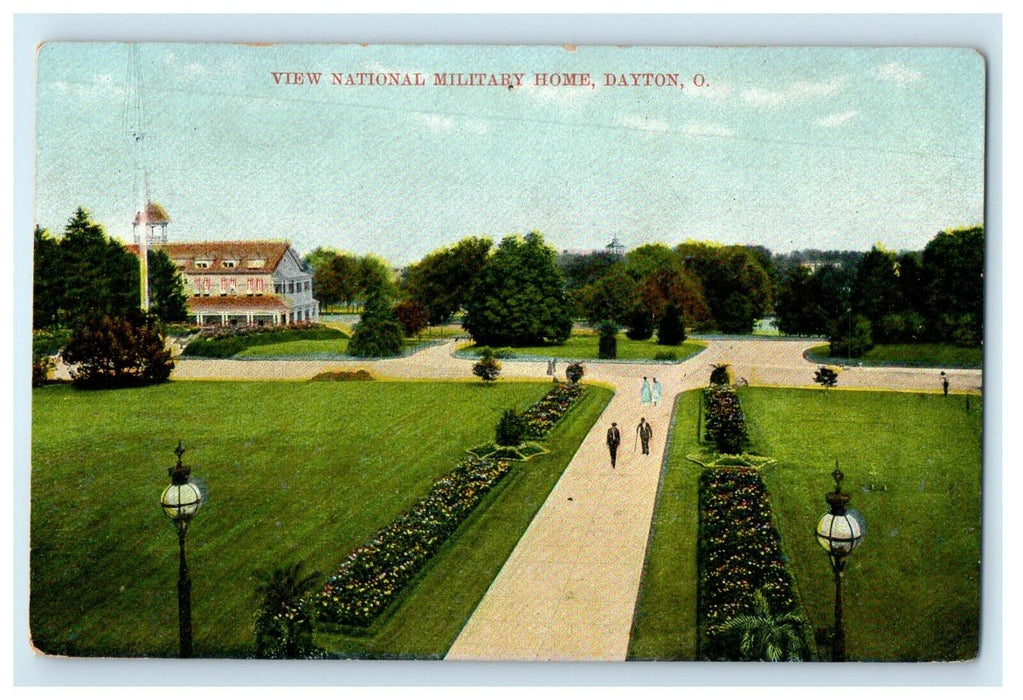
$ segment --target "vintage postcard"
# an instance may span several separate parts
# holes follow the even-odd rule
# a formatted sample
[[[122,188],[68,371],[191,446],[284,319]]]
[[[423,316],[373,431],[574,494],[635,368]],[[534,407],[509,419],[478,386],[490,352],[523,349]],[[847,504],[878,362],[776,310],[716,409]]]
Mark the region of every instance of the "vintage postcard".
[[[969,661],[979,656],[981,618],[986,62],[969,48],[494,46],[55,42],[37,53],[29,630],[34,651],[45,656],[552,661]]]

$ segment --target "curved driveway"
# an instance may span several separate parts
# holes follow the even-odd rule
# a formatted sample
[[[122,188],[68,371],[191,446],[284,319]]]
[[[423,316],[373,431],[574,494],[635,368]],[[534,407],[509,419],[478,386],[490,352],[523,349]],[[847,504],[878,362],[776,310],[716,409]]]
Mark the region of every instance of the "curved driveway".
[[[707,349],[686,361],[675,365],[595,362],[586,363],[586,379],[612,385],[617,392],[583,442],[445,657],[451,660],[625,661],[675,394],[707,384],[711,363],[731,363],[736,378],[755,385],[812,386],[815,366],[801,357],[812,341],[728,339],[708,341]],[[305,380],[322,371],[365,369],[380,377],[456,379],[471,379],[472,360],[453,357],[454,341],[403,358],[372,361],[291,361],[179,360],[173,379]],[[839,387],[940,391],[939,369],[848,368],[839,374]],[[503,361],[502,377],[546,379],[546,361]],[[664,388],[664,400],[657,407],[640,405],[639,389],[643,376],[656,376]],[[948,370],[953,391],[980,389],[981,370]],[[617,467],[612,471],[604,439],[610,421],[618,422],[623,436]],[[654,435],[649,456],[635,450],[635,427],[642,415],[653,425]],[[559,361],[562,376],[566,362]]]

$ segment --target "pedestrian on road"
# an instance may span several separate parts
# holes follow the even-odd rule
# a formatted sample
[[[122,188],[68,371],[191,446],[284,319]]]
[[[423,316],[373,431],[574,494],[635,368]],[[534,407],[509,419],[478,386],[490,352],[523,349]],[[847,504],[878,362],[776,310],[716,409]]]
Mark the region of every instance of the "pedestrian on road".
[[[940,374],[940,379],[943,390],[943,394],[947,397],[949,389],[949,378],[943,370]]]
[[[640,423],[637,427],[637,434],[642,445],[642,454],[646,455],[650,455],[649,444],[653,435],[651,424],[645,421],[645,417],[641,417]]]
[[[552,377],[552,381],[556,382],[556,361],[553,357],[548,361],[547,370],[547,375]]]
[[[616,463],[617,451],[621,441],[621,435],[616,422],[612,422],[611,426],[607,432],[607,445],[609,449],[612,469],[615,469]]]
[[[647,377],[644,376],[641,388],[641,405],[649,405],[652,401],[652,389]]]
[[[662,389],[661,385],[655,377],[653,378],[652,393],[652,401],[654,406],[657,406],[662,397]]]

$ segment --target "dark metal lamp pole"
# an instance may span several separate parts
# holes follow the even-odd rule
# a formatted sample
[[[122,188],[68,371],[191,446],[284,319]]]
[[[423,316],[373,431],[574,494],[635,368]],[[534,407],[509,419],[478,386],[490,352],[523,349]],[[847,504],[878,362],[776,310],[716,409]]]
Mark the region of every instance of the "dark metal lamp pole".
[[[177,455],[177,464],[168,470],[172,482],[164,491],[160,500],[164,512],[174,523],[178,532],[179,553],[178,605],[179,611],[179,656],[186,659],[192,655],[191,584],[185,551],[185,541],[188,524],[204,503],[204,497],[197,484],[190,480],[190,467],[183,465],[181,458],[185,451],[180,442],[174,453]]]
[[[828,552],[834,576],[835,586],[834,628],[832,636],[832,661],[845,661],[845,634],[843,622],[843,605],[842,596],[843,574],[848,556],[862,540],[865,533],[865,523],[858,511],[846,509],[850,495],[841,491],[841,482],[844,477],[836,462],[836,467],[832,475],[835,481],[835,490],[825,496],[830,510],[820,518],[816,527],[816,536],[820,545]]]

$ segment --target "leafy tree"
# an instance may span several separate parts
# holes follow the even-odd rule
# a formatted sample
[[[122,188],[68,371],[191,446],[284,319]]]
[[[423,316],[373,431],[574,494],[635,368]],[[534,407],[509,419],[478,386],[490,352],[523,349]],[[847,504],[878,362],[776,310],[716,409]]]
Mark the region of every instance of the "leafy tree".
[[[984,316],[984,264],[985,232],[982,226],[945,231],[935,236],[924,249],[922,256],[923,275],[925,286],[925,305],[924,312],[931,337],[938,340],[976,346],[983,340]]]
[[[471,291],[480,271],[488,259],[492,245],[489,238],[469,237],[463,239],[453,246],[433,251],[406,270],[402,284],[403,292],[409,299],[418,303],[427,310],[429,323],[433,325],[443,323],[468,303]]]
[[[74,385],[90,388],[108,388],[158,383],[167,380],[174,365],[161,330],[154,315],[143,315],[138,309],[134,309],[125,316],[92,316],[75,329],[61,353],[62,359],[72,367],[71,374]]]
[[[679,307],[673,303],[669,303],[666,307],[664,312],[658,323],[658,344],[674,346],[679,345],[684,341],[686,337],[684,325]]]
[[[609,250],[602,250],[586,253],[575,253],[563,252],[557,256],[557,265],[561,270],[565,279],[566,290],[570,292],[583,288],[606,276],[619,263],[620,258]]]
[[[875,341],[886,342],[890,340],[879,333],[882,329],[882,319],[886,316],[900,313],[906,306],[901,294],[896,255],[876,244],[861,260],[857,268],[851,294],[851,304],[854,311],[863,316],[870,322]]]
[[[864,316],[857,314],[846,314],[835,326],[830,341],[829,354],[833,357],[859,358],[873,347],[872,328],[870,321]]]
[[[304,260],[306,265],[313,273],[313,294],[325,307],[336,306],[342,302],[348,304],[362,295],[362,282],[356,257],[330,249],[318,247],[306,256]]]
[[[758,255],[743,246],[719,246],[703,243],[689,242],[678,246],[677,252],[686,262],[687,268],[693,270],[699,278],[707,305],[718,329],[726,333],[750,333],[756,320],[762,317],[771,304],[771,280],[758,259]]]
[[[347,349],[350,354],[359,357],[392,357],[401,353],[403,342],[403,327],[391,306],[390,299],[382,289],[373,289],[366,301],[360,321],[356,325]]]
[[[596,326],[601,320],[609,320],[622,325],[635,307],[638,290],[636,282],[626,271],[623,265],[616,265],[606,270],[603,276],[583,287],[576,290],[574,294],[579,311],[591,326]]]
[[[807,642],[806,619],[794,611],[774,612],[762,590],[755,593],[753,609],[750,613],[741,613],[708,631],[715,639],[715,647],[731,649],[730,659],[734,660],[751,661],[797,661],[810,659],[810,650]]]
[[[427,327],[429,318],[427,310],[418,302],[413,300],[404,300],[395,305],[394,312],[398,320],[402,326],[406,337],[416,336],[420,333]]]
[[[829,367],[821,366],[816,371],[814,377],[814,382],[819,384],[827,390],[837,385],[838,377],[837,372]]]
[[[184,282],[170,258],[163,250],[150,250],[148,252],[148,267],[150,302],[150,312],[156,315],[163,322],[173,322],[185,320],[188,316],[187,305],[187,298],[184,288]]]
[[[568,338],[572,327],[570,304],[565,294],[562,275],[555,263],[555,251],[545,243],[541,234],[535,231],[524,236],[506,236],[481,269],[467,305],[463,326],[473,337],[478,344],[519,346],[540,345],[546,342],[561,344]]]
[[[617,337],[618,327],[611,321],[604,321],[599,324],[597,328],[599,336],[598,341],[598,359],[617,359]]]
[[[484,348],[480,360],[473,365],[473,374],[481,378],[485,384],[496,381],[501,371],[501,365],[498,361],[493,351],[489,348]]]
[[[317,572],[303,575],[300,562],[275,568],[270,572],[256,572],[260,579],[255,589],[256,595],[261,597],[260,609],[255,623],[255,654],[257,658],[300,659],[316,656],[322,651],[313,644],[313,626],[305,599],[313,591],[320,576]]]

